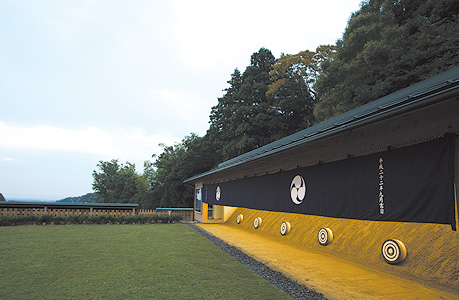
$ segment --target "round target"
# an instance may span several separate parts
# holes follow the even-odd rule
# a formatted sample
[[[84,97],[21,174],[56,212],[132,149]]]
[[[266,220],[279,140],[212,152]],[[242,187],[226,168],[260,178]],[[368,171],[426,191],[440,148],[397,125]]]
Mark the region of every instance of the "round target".
[[[281,224],[280,231],[281,235],[286,235],[290,232],[291,228],[291,224],[288,222],[284,222]]]
[[[262,222],[262,219],[260,217],[256,217],[254,220],[254,223],[253,224],[255,229],[257,229],[261,226]]]
[[[243,220],[243,215],[242,214],[238,214],[237,217],[237,224],[240,224]]]
[[[332,242],[333,238],[333,234],[330,228],[321,228],[318,233],[318,240],[320,244],[324,246],[327,245]]]
[[[393,239],[389,239],[384,242],[381,249],[382,255],[386,262],[390,264],[396,264],[401,262],[405,259],[407,255],[407,251],[405,245],[399,240]]]

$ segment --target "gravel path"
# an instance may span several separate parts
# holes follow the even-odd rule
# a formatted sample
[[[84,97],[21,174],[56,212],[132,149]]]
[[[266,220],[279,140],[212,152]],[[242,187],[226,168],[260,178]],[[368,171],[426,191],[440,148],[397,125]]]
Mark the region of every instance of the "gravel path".
[[[290,279],[279,272],[275,271],[242,252],[235,247],[227,244],[227,243],[195,225],[191,223],[188,223],[189,226],[205,237],[248,268],[253,272],[262,277],[294,299],[317,300],[321,300],[326,299],[323,295],[312,290],[307,289],[306,287]]]

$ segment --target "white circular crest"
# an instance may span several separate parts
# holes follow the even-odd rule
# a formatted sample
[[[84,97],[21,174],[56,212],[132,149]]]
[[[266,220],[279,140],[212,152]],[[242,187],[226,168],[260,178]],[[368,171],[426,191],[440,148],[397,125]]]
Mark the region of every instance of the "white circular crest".
[[[301,204],[305,197],[306,193],[306,185],[304,180],[302,176],[298,175],[296,175],[293,179],[291,183],[290,189],[291,199],[296,205]]]
[[[216,201],[219,201],[221,196],[221,190],[220,186],[217,186],[216,191]]]

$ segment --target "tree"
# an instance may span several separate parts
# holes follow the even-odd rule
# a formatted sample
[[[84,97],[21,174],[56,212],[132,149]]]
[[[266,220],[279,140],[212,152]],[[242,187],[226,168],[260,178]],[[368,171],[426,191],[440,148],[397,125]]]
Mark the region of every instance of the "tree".
[[[136,173],[134,164],[127,162],[124,164],[119,164],[118,160],[114,159],[110,161],[100,161],[97,165],[101,172],[93,171],[93,189],[104,203],[133,203],[142,204],[146,206],[149,200],[150,194],[147,181],[143,177]]]
[[[315,87],[318,93],[319,102],[316,106],[314,113],[317,121],[322,121],[401,89],[415,83],[439,73],[459,64],[459,39],[457,33],[459,29],[459,2],[452,0],[428,0],[424,1],[406,0],[370,0],[363,3],[359,11],[353,14],[350,19],[342,39],[338,41],[336,55],[322,66],[324,71],[320,76]]]
[[[215,152],[205,138],[200,137],[195,134],[192,134],[184,138],[181,142],[171,146],[162,145],[163,151],[152,165],[156,170],[150,169],[150,183],[152,188],[153,197],[159,199],[159,207],[193,207],[193,187],[189,185],[183,185],[185,179],[208,170],[216,163]]]
[[[270,82],[269,74],[272,69],[275,62],[275,58],[269,49],[262,48],[257,52],[251,55],[251,63],[244,72],[242,78],[242,84],[239,97],[244,102],[233,115],[235,125],[236,143],[236,147],[237,153],[233,156],[239,155],[264,145],[272,141],[272,131],[269,125],[269,121],[273,115],[269,112],[270,104],[267,98],[267,93]]]
[[[174,146],[167,146],[163,144],[159,145],[163,147],[163,152],[159,155],[157,159],[153,164],[156,168],[156,175],[152,183],[154,194],[160,197],[159,207],[182,207],[186,206],[192,197],[192,191],[183,184],[183,180],[180,174],[183,170],[179,167],[184,163],[183,158],[185,151],[183,144],[177,144]]]
[[[81,196],[73,197],[68,197],[57,201],[57,202],[76,203],[100,203],[100,196],[95,193],[88,193],[86,194]]]
[[[224,159],[228,159],[246,152],[272,141],[272,131],[269,127],[269,121],[273,115],[269,112],[270,105],[268,102],[266,94],[270,83],[269,74],[273,66],[275,59],[270,50],[262,48],[257,52],[251,55],[251,63],[241,76],[240,72],[236,69],[228,82],[231,86],[223,91],[226,92],[224,96],[218,99],[218,104],[212,108],[210,116],[210,127],[208,133],[208,137],[214,144]]]
[[[161,195],[156,188],[156,180],[157,172],[152,162],[148,161],[144,161],[144,170],[142,176],[143,180],[145,183],[145,188],[147,188],[149,192],[148,198],[140,203],[143,208],[148,209],[154,209],[160,207],[160,203]],[[156,158],[156,154],[151,157]]]
[[[118,202],[115,199],[114,191],[117,187],[118,183],[118,179],[117,175],[120,168],[118,160],[113,159],[109,162],[101,161],[96,165],[100,170],[100,172],[93,171],[93,182],[92,186],[94,191],[100,196],[103,202],[107,203],[111,203]]]
[[[221,156],[226,158],[231,157],[237,152],[236,143],[231,143],[234,139],[234,131],[237,124],[233,124],[233,114],[235,114],[238,108],[242,103],[239,95],[242,84],[242,76],[239,70],[235,69],[234,73],[231,75],[231,79],[228,81],[229,87],[223,90],[226,92],[223,97],[218,98],[218,104],[211,109],[210,117],[210,126],[205,138],[214,144],[213,145],[216,150]]]
[[[6,201],[6,200],[2,193],[0,193],[0,201]]]
[[[287,55],[283,54],[276,62],[270,73],[270,79],[271,83],[267,92],[271,106],[269,111],[273,114],[270,127],[273,132],[272,137],[278,139],[311,126],[314,122],[313,110],[316,103],[316,93],[313,88],[321,69],[322,64],[335,52],[335,46],[324,45],[317,48],[315,52],[306,50],[294,55]]]

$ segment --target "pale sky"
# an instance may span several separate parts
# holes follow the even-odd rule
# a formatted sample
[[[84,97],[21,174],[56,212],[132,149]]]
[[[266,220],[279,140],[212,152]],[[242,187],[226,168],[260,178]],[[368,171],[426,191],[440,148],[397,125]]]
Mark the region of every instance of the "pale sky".
[[[0,191],[7,200],[18,199],[56,200],[92,192],[92,173],[100,160],[107,161],[113,159],[135,163],[139,172],[143,171],[143,161],[152,160],[151,156],[162,152],[158,144],[174,145],[192,132],[203,136],[209,126],[210,110],[222,95],[235,68],[243,72],[250,63],[250,56],[262,47],[269,48],[277,59],[282,53],[295,54],[304,50],[313,50],[321,44],[333,44],[342,36],[351,13],[359,9],[360,0],[300,1],[237,0],[227,1],[206,0],[130,1],[106,0],[0,0]]]

